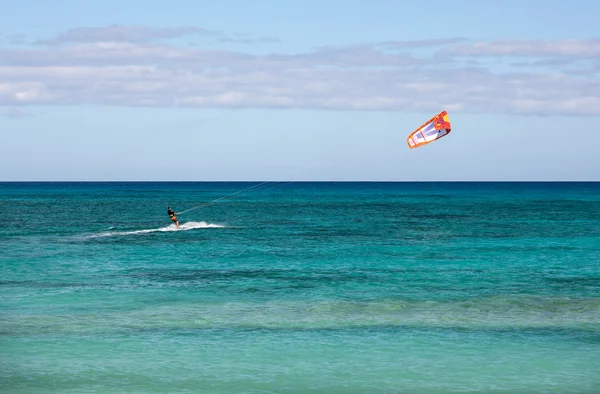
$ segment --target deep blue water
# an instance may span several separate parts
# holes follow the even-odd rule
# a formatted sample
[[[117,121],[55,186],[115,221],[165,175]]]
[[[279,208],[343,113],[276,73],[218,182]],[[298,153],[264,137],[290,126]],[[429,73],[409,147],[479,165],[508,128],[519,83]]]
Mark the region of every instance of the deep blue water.
[[[295,393],[597,393],[600,389],[600,183],[270,183],[255,187],[260,182],[168,183],[0,183],[0,391],[14,393],[118,392]],[[252,189],[180,215],[180,230],[173,228],[166,213],[167,204],[180,212],[248,188]]]

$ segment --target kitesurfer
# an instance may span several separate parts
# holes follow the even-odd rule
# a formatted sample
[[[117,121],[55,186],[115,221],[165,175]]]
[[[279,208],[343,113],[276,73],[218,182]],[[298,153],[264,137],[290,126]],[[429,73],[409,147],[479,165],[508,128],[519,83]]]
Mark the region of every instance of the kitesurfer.
[[[172,210],[170,206],[168,206],[168,214],[171,220],[176,224],[177,228],[179,228],[179,225],[178,220],[176,216],[176,213]]]

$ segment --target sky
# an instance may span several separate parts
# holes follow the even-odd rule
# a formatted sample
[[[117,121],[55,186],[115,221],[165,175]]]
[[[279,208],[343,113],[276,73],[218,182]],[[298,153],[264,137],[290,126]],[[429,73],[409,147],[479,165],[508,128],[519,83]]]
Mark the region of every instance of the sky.
[[[600,133],[593,127],[600,119],[600,2],[576,0],[458,0],[450,1],[344,0],[228,0],[210,1],[190,0],[16,1],[0,0],[0,181],[221,181],[244,180],[382,181],[600,181]],[[432,144],[410,150],[405,140],[412,131],[441,110],[448,110],[453,132]]]

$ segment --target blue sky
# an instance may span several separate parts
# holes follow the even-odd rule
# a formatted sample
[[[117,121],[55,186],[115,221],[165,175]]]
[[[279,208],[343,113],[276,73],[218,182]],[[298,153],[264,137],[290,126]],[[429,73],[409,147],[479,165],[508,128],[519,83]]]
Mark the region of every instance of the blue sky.
[[[593,130],[600,113],[600,34],[597,26],[600,4],[594,1],[368,1],[114,1],[97,2],[71,1],[0,1],[0,180],[391,180],[600,180],[600,134]],[[406,136],[435,113],[447,109],[454,130],[449,136],[422,148],[408,150]]]

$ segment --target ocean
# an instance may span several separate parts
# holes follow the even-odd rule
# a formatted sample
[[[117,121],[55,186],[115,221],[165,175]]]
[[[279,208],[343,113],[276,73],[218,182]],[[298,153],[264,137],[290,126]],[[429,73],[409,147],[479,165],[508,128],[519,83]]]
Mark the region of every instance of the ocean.
[[[295,182],[291,183],[209,182],[0,183],[0,392],[5,393],[439,393],[600,393],[600,183],[458,182],[387,183],[383,182]],[[177,230],[166,215],[168,204],[178,213],[181,227]],[[230,194],[236,195],[203,205]]]

